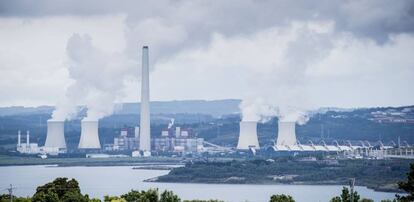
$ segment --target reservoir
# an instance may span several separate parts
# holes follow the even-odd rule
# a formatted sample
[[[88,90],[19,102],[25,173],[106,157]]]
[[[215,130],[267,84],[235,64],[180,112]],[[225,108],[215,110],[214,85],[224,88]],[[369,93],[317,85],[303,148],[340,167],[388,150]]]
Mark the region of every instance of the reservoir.
[[[198,184],[176,183],[165,183],[143,182],[143,180],[167,174],[169,170],[148,170],[132,169],[132,166],[110,166],[88,167],[68,167],[46,166],[42,165],[40,166],[12,166],[0,167],[0,194],[7,193],[4,189],[9,187],[11,183],[15,188],[14,193],[18,196],[32,196],[35,192],[36,187],[44,184],[53,180],[57,177],[75,178],[79,183],[83,194],[89,194],[91,197],[103,199],[103,195],[120,195],[126,193],[132,189],[139,190],[146,190],[150,188],[157,188],[162,191],[166,189],[171,190],[182,199],[217,199],[232,202],[250,201],[251,202],[262,202],[269,201],[271,195],[276,194],[289,194],[298,202],[307,202],[311,201],[318,202],[326,202],[335,196],[340,195],[342,186],[336,185],[274,185],[218,184]],[[356,191],[361,195],[361,198],[370,198],[379,201],[383,199],[393,199],[395,193],[378,192],[364,187],[356,187]]]

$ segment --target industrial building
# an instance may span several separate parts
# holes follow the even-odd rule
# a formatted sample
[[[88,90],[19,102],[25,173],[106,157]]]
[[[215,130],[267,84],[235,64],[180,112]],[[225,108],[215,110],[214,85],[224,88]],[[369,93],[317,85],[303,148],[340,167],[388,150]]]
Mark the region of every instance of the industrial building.
[[[169,127],[161,131],[161,136],[153,139],[153,143],[154,147],[152,148],[156,151],[165,152],[172,152],[191,153],[195,153],[205,151],[203,146],[204,142],[204,138],[198,138],[190,131],[186,129],[182,129],[181,127],[175,127],[175,130],[173,129],[172,124],[169,124]]]
[[[125,128],[120,131],[120,135],[119,136],[114,138],[114,140],[113,144],[108,144],[104,146],[104,150],[107,151],[127,151],[138,150],[139,148],[139,127],[134,127],[136,128]]]
[[[19,129],[18,134],[16,149],[17,151],[18,152],[22,154],[44,154],[57,155],[60,153],[65,153],[66,151],[67,150],[57,147],[45,147],[47,146],[40,147],[39,148],[38,143],[30,143],[30,131],[26,131],[26,142],[24,143],[22,143],[21,138],[21,132]]]

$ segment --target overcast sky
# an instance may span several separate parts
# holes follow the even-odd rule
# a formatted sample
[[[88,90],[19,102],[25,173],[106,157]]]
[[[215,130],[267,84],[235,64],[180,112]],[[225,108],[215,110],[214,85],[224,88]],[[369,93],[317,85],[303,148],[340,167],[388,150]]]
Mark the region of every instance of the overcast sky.
[[[70,86],[85,84],[86,88],[96,89],[111,93],[114,101],[136,102],[139,98],[139,76],[142,45],[148,45],[150,49],[150,80],[152,100],[218,99],[237,98],[262,103],[290,104],[300,107],[356,107],[414,105],[414,1],[408,0],[337,1],[333,0],[307,1],[228,0],[224,1],[116,1],[89,0],[69,1],[26,1],[4,0],[0,2],[0,106],[22,105],[26,106],[55,105],[68,94]]]

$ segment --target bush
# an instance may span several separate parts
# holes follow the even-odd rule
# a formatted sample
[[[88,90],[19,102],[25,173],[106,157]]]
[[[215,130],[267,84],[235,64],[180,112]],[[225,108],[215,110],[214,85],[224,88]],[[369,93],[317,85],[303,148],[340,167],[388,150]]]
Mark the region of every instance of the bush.
[[[280,195],[272,195],[270,199],[270,202],[295,202],[295,200],[289,195],[282,194]]]

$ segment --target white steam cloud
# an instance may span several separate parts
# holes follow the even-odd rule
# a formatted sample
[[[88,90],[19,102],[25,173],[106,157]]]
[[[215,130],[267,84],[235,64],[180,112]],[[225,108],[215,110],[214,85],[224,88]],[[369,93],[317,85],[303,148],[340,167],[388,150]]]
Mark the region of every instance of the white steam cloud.
[[[95,47],[92,42],[92,38],[88,35],[73,34],[68,41],[66,49],[68,58],[68,71],[71,79],[73,79],[73,83],[67,88],[65,96],[57,105],[55,110],[52,115],[52,119],[61,120],[70,119],[77,115],[77,106],[84,105],[87,107],[87,115],[84,119],[93,120],[97,120],[113,113],[115,101],[123,97],[123,92],[124,84],[129,76],[138,74],[134,71],[136,66],[136,62],[127,58],[123,54],[117,53],[110,53],[104,52]]]
[[[268,54],[267,60],[268,64],[257,64],[257,69],[266,69],[258,80],[248,84],[254,87],[248,89],[248,96],[244,97],[240,106],[243,120],[260,121],[266,121],[270,118],[276,116],[283,121],[293,121],[303,125],[307,121],[306,110],[312,106],[306,98],[306,94],[307,73],[312,64],[326,56],[332,46],[331,39],[333,31],[333,24],[329,22],[309,22],[305,23],[292,23],[290,27],[276,31],[271,33],[274,38],[271,45],[274,49],[279,50],[273,54]],[[261,50],[265,55],[267,50]]]

